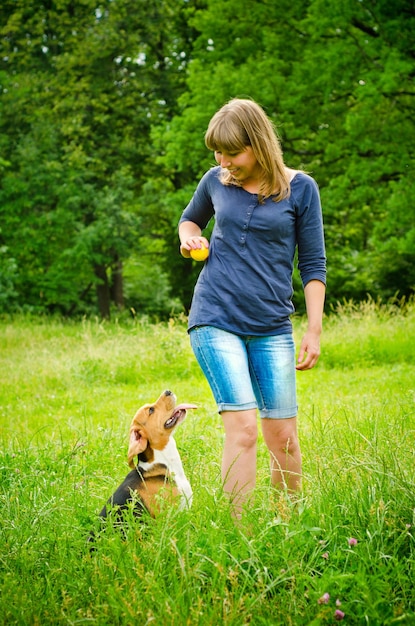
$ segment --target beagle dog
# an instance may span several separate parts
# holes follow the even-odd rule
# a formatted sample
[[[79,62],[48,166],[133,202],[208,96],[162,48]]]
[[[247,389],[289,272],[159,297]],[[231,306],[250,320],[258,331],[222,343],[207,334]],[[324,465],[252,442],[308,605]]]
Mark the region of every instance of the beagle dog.
[[[162,505],[162,499],[172,503],[179,499],[181,508],[190,507],[192,500],[192,489],[186,477],[173,434],[174,430],[184,419],[188,409],[197,409],[196,404],[176,404],[176,396],[167,389],[160,396],[155,403],[142,406],[135,415],[130,426],[129,435],[128,464],[132,469],[99,514],[101,518],[106,518],[110,510],[115,508],[118,521],[122,516],[123,511],[133,504],[134,514],[139,516],[146,510],[153,518],[158,514]],[[137,456],[137,464],[133,463]]]

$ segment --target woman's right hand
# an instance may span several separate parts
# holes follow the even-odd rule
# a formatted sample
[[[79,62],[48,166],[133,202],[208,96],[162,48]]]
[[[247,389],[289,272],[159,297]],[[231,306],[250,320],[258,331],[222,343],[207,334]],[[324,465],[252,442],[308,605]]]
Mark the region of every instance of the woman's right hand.
[[[209,247],[209,242],[206,238],[202,236],[200,227],[196,223],[189,221],[184,221],[179,225],[180,248],[180,252],[184,258],[190,258],[190,251],[203,248],[201,246]]]
[[[205,237],[201,236],[191,236],[181,242],[180,251],[181,255],[185,258],[189,258],[191,250],[201,249],[202,247],[209,248],[209,241]]]

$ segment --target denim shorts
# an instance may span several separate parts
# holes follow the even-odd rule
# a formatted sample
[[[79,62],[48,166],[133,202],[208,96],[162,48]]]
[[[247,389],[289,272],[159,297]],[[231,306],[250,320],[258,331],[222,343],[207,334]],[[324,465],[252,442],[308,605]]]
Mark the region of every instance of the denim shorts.
[[[295,364],[295,348],[292,334],[269,336],[241,336],[210,326],[199,326],[190,330],[190,342],[197,360],[210,386],[220,413],[224,411],[239,411],[257,408],[262,418],[289,418],[297,416]]]

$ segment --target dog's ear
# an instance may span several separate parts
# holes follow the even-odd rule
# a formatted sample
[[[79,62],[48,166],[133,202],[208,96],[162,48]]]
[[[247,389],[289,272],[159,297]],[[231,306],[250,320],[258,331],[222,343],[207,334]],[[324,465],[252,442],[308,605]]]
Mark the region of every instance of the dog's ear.
[[[143,430],[132,426],[130,430],[129,444],[128,455],[128,463],[131,468],[134,468],[134,464],[133,459],[141,453],[146,449],[148,444],[148,440]]]

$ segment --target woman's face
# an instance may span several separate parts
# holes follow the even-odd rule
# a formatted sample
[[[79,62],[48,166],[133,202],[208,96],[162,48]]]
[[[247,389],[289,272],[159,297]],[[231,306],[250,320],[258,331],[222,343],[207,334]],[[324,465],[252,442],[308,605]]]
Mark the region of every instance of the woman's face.
[[[235,153],[231,153],[215,151],[215,158],[218,164],[223,168],[227,169],[238,182],[243,185],[248,183],[257,182],[261,173],[261,168],[254,154],[251,146],[247,146],[243,152]]]

